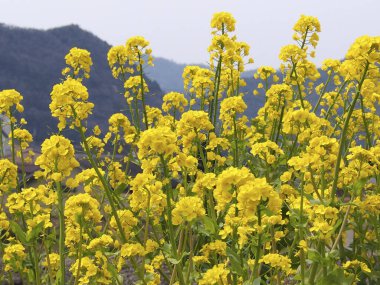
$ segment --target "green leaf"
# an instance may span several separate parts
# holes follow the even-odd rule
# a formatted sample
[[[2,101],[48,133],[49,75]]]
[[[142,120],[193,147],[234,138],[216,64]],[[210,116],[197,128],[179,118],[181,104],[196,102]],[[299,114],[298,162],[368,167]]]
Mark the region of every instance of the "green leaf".
[[[183,258],[184,257],[189,255],[191,253],[187,252],[184,252],[180,257],[176,259],[177,258],[173,258],[171,257],[167,258],[168,261],[173,264],[177,264],[180,263]]]
[[[239,275],[243,275],[243,269],[241,265],[239,256],[236,251],[230,248],[227,248],[226,252],[228,257],[229,257],[231,264],[231,271]]]
[[[42,221],[34,227],[33,227],[31,231],[27,234],[26,239],[29,242],[33,241],[38,238],[38,235],[43,231],[44,221]]]
[[[13,221],[10,221],[10,225],[11,229],[14,233],[16,236],[18,240],[20,240],[22,244],[27,244],[28,242],[26,235],[26,234],[23,230],[19,224]]]
[[[311,249],[311,248],[307,250],[307,258],[312,261],[319,263],[323,262],[322,261],[322,257],[318,251],[314,249]]]
[[[216,233],[216,229],[217,227],[215,221],[211,218],[207,216],[204,216],[202,219],[204,228],[204,232],[207,236],[212,235],[214,235]]]
[[[125,191],[127,189],[128,185],[128,184],[123,183],[119,185],[118,184],[117,188],[115,188],[113,192],[115,195],[119,195]]]
[[[250,280],[245,281],[243,284],[244,285],[260,285],[261,283],[261,277],[256,278],[252,283]]]
[[[341,268],[336,268],[336,269],[328,273],[328,275],[319,279],[316,284],[319,285],[351,285],[353,281],[353,275],[351,274],[347,276],[344,274],[344,270]]]
[[[171,263],[175,265],[179,263],[181,260],[182,259],[168,258],[166,259]]]

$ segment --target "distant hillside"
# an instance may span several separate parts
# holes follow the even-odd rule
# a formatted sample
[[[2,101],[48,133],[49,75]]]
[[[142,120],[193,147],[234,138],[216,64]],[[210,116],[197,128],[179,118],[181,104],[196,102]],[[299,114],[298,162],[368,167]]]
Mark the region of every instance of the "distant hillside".
[[[23,104],[25,108],[24,116],[28,122],[28,128],[33,134],[37,142],[41,142],[48,134],[56,131],[57,120],[51,117],[49,108],[50,98],[50,93],[54,84],[59,83],[61,78],[61,71],[65,65],[64,57],[72,47],[77,47],[87,49],[91,52],[93,63],[90,79],[84,82],[88,88],[90,96],[89,100],[95,103],[95,108],[93,114],[89,119],[89,126],[100,124],[105,130],[109,116],[113,113],[127,108],[122,92],[121,83],[112,77],[107,60],[107,53],[110,47],[107,43],[76,25],[72,25],[48,30],[25,29],[6,26],[0,24],[0,90],[7,89],[17,89],[24,97]],[[156,82],[148,81],[151,92],[147,99],[148,105],[160,106],[162,102],[162,91]]]
[[[189,65],[195,65],[203,67],[207,66],[200,64],[183,64],[174,62],[174,61],[163,58],[158,57],[154,57],[154,67],[147,68],[146,75],[150,78],[156,81],[164,92],[169,92],[173,91],[178,92],[184,92],[183,82],[182,75],[184,68]]]
[[[105,130],[107,126],[107,120],[111,114],[127,108],[123,95],[123,89],[120,82],[112,77],[107,60],[107,53],[110,47],[107,43],[76,25],[72,25],[43,31],[42,30],[15,28],[0,24],[0,89],[17,89],[24,97],[23,104],[25,108],[24,117],[29,121],[28,128],[34,135],[36,142],[40,142],[51,133],[56,132],[57,119],[51,117],[49,108],[50,98],[50,93],[54,84],[59,83],[62,69],[65,65],[64,57],[73,46],[90,50],[94,65],[91,72],[91,78],[85,82],[90,94],[90,100],[96,104],[93,114],[89,119],[90,127],[98,123]],[[154,58],[154,67],[146,68],[146,76],[154,81],[148,80],[150,91],[146,103],[153,106],[161,106],[163,93],[172,91],[183,92],[183,84],[182,75],[185,64],[179,64],[173,61],[162,58]],[[257,87],[258,81],[253,78],[254,70],[245,72],[243,76],[247,83],[246,87],[241,88],[248,106],[246,113],[249,117],[255,116],[259,108],[263,106],[265,100],[264,96],[253,96],[252,91]],[[322,76],[319,82],[326,81],[326,74],[321,72]],[[312,103],[317,100],[316,96],[311,99]],[[70,133],[64,134],[72,137]]]
[[[179,92],[184,92],[182,75],[183,71],[187,64],[179,64],[173,61],[162,58],[158,58],[154,57],[154,67],[147,68],[147,76],[159,83],[164,92],[176,91]],[[252,94],[254,89],[256,89],[258,84],[261,81],[254,79],[253,75],[257,70],[249,70],[242,73],[242,78],[246,81],[247,85],[245,87],[241,87],[241,92],[245,94],[244,100],[246,101],[248,108],[245,113],[249,117],[253,117],[257,115],[257,111],[264,105],[265,101],[263,94],[260,96],[255,96]],[[320,69],[321,77],[316,83],[317,85],[327,80],[327,76],[325,72]],[[311,96],[308,98],[314,105],[318,99],[318,96]],[[197,65],[202,67],[206,67],[205,65],[193,64],[188,64],[189,65]],[[280,72],[276,74],[281,78],[282,76]]]

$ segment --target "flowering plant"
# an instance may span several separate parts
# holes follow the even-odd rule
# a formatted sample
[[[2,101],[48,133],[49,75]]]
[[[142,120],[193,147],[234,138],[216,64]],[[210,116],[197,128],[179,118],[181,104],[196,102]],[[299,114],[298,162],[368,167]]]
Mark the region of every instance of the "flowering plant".
[[[35,163],[41,169],[35,173],[40,185],[30,186],[25,174],[25,161],[32,159],[25,152],[33,138],[25,128],[25,120],[16,120],[15,111],[23,112],[21,94],[14,90],[0,91],[0,114],[8,118],[0,122],[10,124],[11,158],[5,158],[4,145],[0,144],[0,194],[2,198],[0,217],[2,262],[0,280],[13,283],[16,277],[34,284],[124,284],[126,268],[133,268],[136,284],[276,284],[374,284],[380,282],[380,255],[380,118],[378,114],[380,87],[380,37],[360,36],[349,49],[343,61],[326,59],[321,70],[327,73],[327,81],[316,85],[321,73],[310,60],[314,56],[321,29],[317,18],[302,15],[294,27],[294,43],[281,48],[279,57],[282,61],[280,72],[269,66],[259,67],[254,75],[259,82],[252,94],[265,96],[265,103],[254,118],[245,117],[246,103],[241,88],[246,84],[241,74],[253,60],[248,58],[250,46],[236,39],[234,17],[224,11],[214,15],[211,22],[212,34],[209,69],[189,65],[183,72],[185,94],[170,92],[163,97],[162,110],[149,106],[146,97],[149,87],[144,78],[145,64],[154,65],[149,42],[140,36],[129,39],[126,45],[110,48],[108,59],[112,74],[123,85],[128,112],[112,114],[108,130],[103,136],[99,126],[89,131],[86,122],[94,107],[84,82],[90,76],[92,61],[89,51],[73,48],[66,57],[67,66],[63,71],[64,80],[52,88],[50,110],[57,119],[59,132],[44,141]],[[81,137],[80,145],[90,166],[77,171],[80,164],[73,143],[59,133],[68,127],[75,129]],[[132,163],[141,167],[141,173],[131,173]]]

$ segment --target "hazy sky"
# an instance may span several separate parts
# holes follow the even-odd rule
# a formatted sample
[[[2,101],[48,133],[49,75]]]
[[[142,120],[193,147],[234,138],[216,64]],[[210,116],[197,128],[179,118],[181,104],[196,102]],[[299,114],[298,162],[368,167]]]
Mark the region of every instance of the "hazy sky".
[[[292,27],[301,14],[317,16],[321,23],[322,31],[315,61],[319,65],[325,57],[342,58],[351,44],[357,37],[365,34],[372,35],[380,35],[380,0],[216,0],[114,0],[103,1],[93,0],[0,0],[0,22],[16,26],[46,29],[69,24],[77,24],[84,29],[90,31],[112,45],[123,44],[131,36],[142,35],[150,41],[154,55],[174,60],[183,63],[206,63],[208,59],[207,48],[210,41],[210,19],[215,12],[226,11],[231,12],[237,20],[237,35],[239,40],[247,42],[251,47],[251,54],[255,60],[253,68],[263,65],[279,66],[278,54],[281,46],[292,42]]]

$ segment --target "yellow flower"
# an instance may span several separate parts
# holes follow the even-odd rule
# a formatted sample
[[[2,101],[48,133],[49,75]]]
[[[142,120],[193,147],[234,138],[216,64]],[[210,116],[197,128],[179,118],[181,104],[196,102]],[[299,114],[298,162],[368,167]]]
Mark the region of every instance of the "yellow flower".
[[[139,76],[131,76],[125,81],[124,86],[125,90],[124,96],[127,101],[128,104],[131,104],[133,98],[133,94],[135,94],[137,99],[142,99],[141,81],[141,77]],[[143,91],[145,94],[149,92],[149,88],[144,78],[143,80]]]
[[[292,29],[296,32],[293,36],[293,38],[301,43],[305,40],[304,44],[308,44],[309,43],[315,48],[318,42],[319,37],[317,33],[321,31],[319,20],[315,17],[303,15],[301,15],[301,16]]]
[[[346,60],[341,64],[339,72],[346,80],[355,80],[359,81],[364,71],[368,62],[368,72],[374,76],[374,78],[379,77],[378,72],[376,67],[380,59],[380,36],[376,36],[372,37],[367,35],[357,38],[351,46],[346,54]]]
[[[13,270],[11,271],[19,272],[23,272],[24,268],[23,264],[26,257],[25,249],[23,245],[19,243],[14,243],[16,244],[11,244],[7,245],[4,249],[4,253],[2,258],[5,265],[4,270],[7,272]]]
[[[133,230],[134,227],[138,224],[138,220],[133,214],[130,210],[117,210],[117,214],[121,222],[122,227],[124,231],[124,235],[128,238],[134,235]],[[112,216],[110,221],[110,225],[113,229],[118,230],[118,226],[116,222],[116,220],[114,216]]]
[[[201,217],[205,215],[205,210],[203,206],[203,201],[198,197],[182,197],[175,205],[175,207],[172,212],[172,221],[174,225],[178,225],[186,221],[190,222],[197,218]]]
[[[182,114],[181,118],[178,122],[176,128],[177,135],[181,137],[181,142],[184,148],[184,153],[189,152],[193,143],[201,142],[206,140],[206,133],[214,128],[213,124],[210,121],[207,113],[203,111],[195,111],[191,110]]]
[[[128,54],[126,46],[120,45],[121,46],[117,46],[111,47],[107,55],[107,59],[112,72],[113,77],[117,79],[120,77],[121,79],[125,78],[127,72],[128,73],[133,73],[134,71],[132,67],[126,66],[125,66],[128,59]],[[122,76],[119,75],[121,74]]]
[[[13,112],[12,108],[15,107],[17,111],[22,112],[23,112],[24,108],[23,107],[20,103],[23,98],[23,97],[19,92],[14,89],[8,89],[10,90],[6,90],[0,91],[0,114],[5,114],[10,120],[12,116],[13,118]]]
[[[59,270],[60,264],[60,255],[56,253],[50,253],[41,264],[45,267],[49,267],[49,270],[53,270],[51,271],[56,272]]]
[[[200,252],[208,259],[211,254],[215,253],[221,256],[226,256],[227,244],[224,242],[220,240],[216,240],[216,241],[206,244],[203,246]]]
[[[89,257],[85,256],[86,257],[81,258],[81,260],[77,259],[74,264],[72,264],[70,268],[70,272],[75,276],[78,271],[78,266],[80,266],[80,277],[78,281],[78,284],[85,285],[83,284],[88,284],[92,281],[91,280],[95,281],[94,277],[96,276],[98,271],[98,267],[95,265],[93,260]]]
[[[113,240],[111,236],[104,234],[98,238],[96,238],[92,239],[87,247],[87,249],[92,250],[96,248],[103,249],[106,247],[113,245],[114,240]]]
[[[251,149],[251,153],[255,156],[258,156],[269,164],[273,164],[277,160],[279,156],[284,154],[283,150],[275,143],[271,141],[268,140],[268,141],[260,143],[256,143],[252,145]]]
[[[51,102],[49,106],[53,117],[59,118],[59,122],[58,126],[59,130],[63,130],[69,121],[70,128],[79,127],[81,121],[86,119],[92,112],[94,105],[93,103],[87,101],[88,99],[88,93],[87,88],[83,85],[77,80],[69,78],[62,83],[54,85],[53,89],[51,93]]]
[[[214,191],[214,197],[217,202],[215,208],[217,211],[221,211],[225,210],[225,206],[237,195],[236,189],[249,182],[254,180],[254,176],[249,169],[244,167],[240,169],[232,167],[229,167],[222,172],[217,178],[216,188]]]
[[[162,156],[166,157],[170,156],[177,151],[178,147],[176,145],[177,138],[174,132],[168,127],[158,127],[143,131],[137,144],[139,149],[138,154],[139,159],[143,159],[152,156]]]
[[[184,95],[184,94],[176,92],[171,92],[164,95],[163,99],[162,110],[168,113],[173,109],[173,115],[174,117],[176,111],[180,112],[178,113],[183,113],[184,111],[184,107],[188,105],[188,102]]]
[[[121,129],[123,132],[123,137],[125,142],[128,143],[132,143],[134,140],[136,133],[136,129],[131,124],[129,120],[126,116],[121,113],[115,113],[110,117],[108,121],[109,123],[109,132],[114,134],[118,134]]]
[[[81,77],[88,78],[89,78],[90,69],[92,65],[92,60],[90,54],[90,52],[84,49],[82,49],[74,47],[75,48],[70,49],[69,53],[65,56],[66,64],[70,67],[63,69],[62,74],[72,78],[81,79]]]
[[[295,272],[291,267],[291,261],[288,257],[280,255],[280,254],[271,253],[263,256],[259,261],[269,265],[274,268],[277,268],[283,271],[288,275],[294,274]]]
[[[126,243],[122,245],[120,252],[120,256],[123,257],[129,257],[138,255],[139,256],[144,256],[146,253],[145,249],[141,244],[137,243]]]
[[[130,183],[131,188],[132,192],[128,197],[129,201],[131,207],[134,212],[142,212],[139,214],[144,215],[147,213],[156,220],[162,213],[166,205],[166,194],[164,194],[162,190],[163,184],[161,181],[157,180],[155,176],[151,174],[145,173],[138,173],[135,177]]]
[[[126,43],[127,52],[128,56],[128,61],[129,65],[137,64],[142,66],[145,62],[143,56],[145,53],[148,57],[148,64],[152,66],[153,66],[153,59],[151,55],[152,51],[148,46],[149,46],[149,41],[147,41],[144,37],[140,36],[136,36],[129,38]],[[137,69],[139,69],[139,66],[137,66]]]
[[[29,144],[29,143],[33,141],[33,138],[29,131],[25,129],[16,128],[15,130],[14,128],[13,134],[13,138],[20,143],[20,145],[21,149],[25,149],[28,148]],[[9,134],[9,138],[12,139],[12,132],[10,133]],[[10,146],[12,143],[11,139],[9,142]]]
[[[227,269],[225,264],[217,264],[212,267],[212,268],[207,270],[202,276],[202,277],[198,282],[199,285],[206,285],[225,284],[229,284],[227,276],[229,275],[230,271]]]
[[[355,260],[345,262],[343,265],[343,268],[346,270],[350,269],[354,269],[355,271],[360,268],[360,269],[362,272],[371,273],[371,271],[367,265],[363,262],[359,261],[355,259]]]
[[[68,177],[73,169],[79,166],[79,162],[75,159],[74,148],[69,140],[62,136],[54,135],[47,139],[43,142],[41,146],[41,155],[36,159],[35,164],[39,166],[42,170],[35,173],[35,177],[39,177],[43,176],[47,179],[51,179],[55,181],[62,181],[66,177]]]
[[[247,106],[242,97],[240,96],[236,96],[232,97],[226,98],[221,102],[220,116],[219,118],[223,121],[225,121],[235,116],[239,113],[243,113],[246,110]]]
[[[80,194],[74,195],[68,198],[65,204],[65,212],[64,212],[67,223],[76,224],[78,223],[78,218],[80,215],[83,219],[83,221],[90,222],[94,224],[99,223],[101,220],[102,216],[99,210],[100,203],[97,200],[87,193]]]
[[[0,159],[0,190],[0,194],[2,194],[1,192],[7,192],[17,187],[17,180],[18,182],[17,175],[17,166],[11,162],[7,159]]]
[[[216,31],[212,32],[215,33],[219,31],[222,32],[233,32],[235,29],[235,25],[236,21],[232,15],[233,14],[231,14],[227,12],[220,12],[214,14],[211,21],[211,28],[215,29]]]

